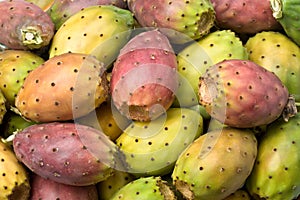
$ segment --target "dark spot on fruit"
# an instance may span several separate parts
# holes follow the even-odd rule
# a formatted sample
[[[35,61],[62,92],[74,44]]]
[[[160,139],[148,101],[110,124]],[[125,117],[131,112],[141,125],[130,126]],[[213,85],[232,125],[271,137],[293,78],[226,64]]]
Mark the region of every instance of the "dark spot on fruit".
[[[138,143],[140,141],[137,139],[135,139],[135,142]]]
[[[59,106],[59,102],[55,101],[54,105],[57,106]]]
[[[276,152],[277,150],[277,148],[273,148],[273,151]]]
[[[52,81],[51,86],[54,87],[55,85],[54,81],[53,83]]]
[[[148,142],[148,145],[152,145],[152,142]]]
[[[77,73],[78,71],[78,69],[74,69],[74,73]]]

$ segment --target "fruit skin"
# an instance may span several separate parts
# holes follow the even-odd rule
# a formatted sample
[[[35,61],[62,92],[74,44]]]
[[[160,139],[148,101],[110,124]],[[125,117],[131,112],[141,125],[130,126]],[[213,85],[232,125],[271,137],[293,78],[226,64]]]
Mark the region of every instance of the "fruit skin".
[[[225,200],[251,200],[251,198],[247,191],[242,189],[239,189],[224,199]]]
[[[125,45],[128,40],[134,25],[134,21],[132,13],[128,10],[119,8],[111,5],[102,5],[100,6],[92,6],[85,8],[73,15],[58,29],[53,38],[49,51],[49,56],[50,58],[54,56],[69,52],[78,53],[90,54],[95,56],[109,68],[118,55],[120,49]]]
[[[226,59],[248,59],[248,54],[241,40],[235,33],[230,30],[218,30],[208,34],[200,39],[192,43],[179,52],[177,56],[178,66],[178,71],[180,84],[177,91],[175,100],[173,105],[177,107],[186,107],[193,106],[198,104],[198,80],[201,75],[205,73],[206,69],[212,65],[222,61]]]
[[[96,108],[94,112],[90,112],[90,113],[80,118],[76,119],[75,118],[76,123],[87,125],[102,131],[105,134],[113,141],[114,141],[121,135],[123,131],[131,122],[128,118],[123,115],[116,109],[114,105],[111,101],[109,96],[109,99],[101,104],[100,106]]]
[[[126,2],[122,0],[71,0],[61,0],[59,1],[54,1],[47,13],[49,14],[51,18],[55,25],[56,29],[60,29],[58,28],[71,16],[75,14],[81,10],[81,9],[86,8],[90,6],[103,5],[113,5],[117,7],[125,9],[127,6]]]
[[[31,125],[35,124],[35,122],[30,121],[26,120],[21,116],[10,110],[8,110],[5,115],[1,131],[2,131],[2,135],[5,139],[6,138],[12,135],[17,131],[21,130]]]
[[[208,132],[198,138],[183,151],[176,162],[172,175],[173,183],[186,199],[191,200],[205,199],[210,200],[214,200],[223,199],[242,187],[247,178],[250,174],[256,158],[257,152],[257,141],[254,135],[250,130],[233,128],[224,128],[222,129]],[[204,153],[208,150],[208,153]]]
[[[139,24],[143,27],[149,27],[158,28],[167,35],[173,43],[182,44],[194,40],[196,40],[207,34],[213,26],[215,18],[215,13],[212,5],[210,1],[206,0],[200,0],[188,1],[178,0],[170,2],[169,0],[128,0],[128,7],[133,13]]]
[[[116,141],[116,143],[124,154],[128,165],[128,172],[137,177],[155,175],[153,176],[165,175],[171,172],[180,153],[192,142],[203,133],[203,119],[197,111],[185,108],[170,108],[164,115],[150,122],[132,122],[124,131]]]
[[[21,0],[6,0],[0,2],[0,11],[2,14],[0,18],[1,28],[1,33],[0,42],[6,46],[11,49],[22,50],[39,49],[48,45],[50,42],[54,34],[54,24],[49,16],[38,6],[29,2]]]
[[[253,170],[246,183],[247,189],[252,196],[267,199],[281,200],[282,199],[295,199],[300,193],[300,179],[298,175],[300,168],[300,156],[299,152],[300,144],[299,130],[300,122],[300,113],[298,113],[286,123],[283,119],[279,119],[272,123],[267,128],[266,133],[259,138],[258,155]]]
[[[120,199],[128,200],[126,199],[135,200],[147,200],[151,199],[160,200],[175,200],[176,198],[173,191],[171,190],[166,181],[162,180],[162,178],[158,176],[157,177],[151,176],[149,177],[142,177],[131,182],[122,187],[111,199],[112,200],[122,200]]]
[[[16,134],[13,143],[14,150],[18,159],[32,171],[37,174],[45,178],[64,184],[78,186],[85,186],[97,183],[111,176],[114,168],[119,168],[124,170],[121,159],[122,154],[121,153],[113,142],[109,140],[105,134],[97,130],[87,126],[71,123],[65,123],[54,122],[50,123],[36,124],[24,129]]]
[[[230,29],[236,33],[249,34],[254,34],[262,31],[271,30],[280,30],[281,26],[273,16],[270,4],[270,0],[211,0],[216,13],[216,23],[220,28],[225,29]]]
[[[135,179],[135,177],[131,174],[124,171],[114,170],[113,175],[109,177],[105,180],[98,183],[96,184],[99,195],[99,200],[110,200],[114,194],[118,191],[124,186]]]
[[[98,196],[97,189],[95,185],[81,186],[75,186],[67,185],[53,181],[49,179],[46,179],[34,173],[32,173],[31,178],[31,193],[30,198],[31,200],[52,199],[57,199],[84,200],[82,199],[91,200],[98,200]]]
[[[38,6],[43,10],[46,12],[47,12],[47,11],[51,6],[54,2],[56,0],[42,0],[44,1],[36,0],[25,0],[27,1],[34,4]]]
[[[124,115],[131,119],[141,121],[149,121],[158,117],[166,111],[171,105],[175,97],[175,93],[178,86],[177,79],[177,67],[176,56],[170,43],[167,37],[165,36],[157,30],[152,30],[139,33],[130,40],[121,50],[113,67],[110,85],[112,99],[117,109]]]
[[[281,116],[285,112],[285,108],[288,104],[289,96],[288,90],[276,75],[262,67],[251,61],[247,60],[231,59],[233,60],[228,60],[222,61],[210,67],[200,79],[199,84],[199,103],[205,107],[207,111],[212,117],[225,124],[233,127],[244,128],[249,128],[269,124]]]
[[[286,35],[290,37],[297,45],[300,45],[299,28],[300,30],[299,16],[300,2],[296,0],[270,0],[271,6],[271,10],[272,8],[274,18],[280,23],[283,28]]]
[[[30,191],[29,175],[26,169],[17,159],[12,149],[3,142],[2,143],[2,138],[0,138],[0,169],[2,176],[1,174],[0,181],[0,199],[3,200],[10,200],[12,199],[25,200],[29,199]]]
[[[95,57],[84,54],[71,53],[67,53],[51,58],[41,65],[29,73],[22,87],[19,91],[15,103],[16,107],[22,115],[23,117],[36,122],[47,122],[71,120],[85,115],[92,111],[108,98],[108,94],[109,86],[106,77],[106,70],[103,63],[99,62]]]
[[[248,39],[245,45],[249,54],[249,59],[254,62],[272,72],[274,72],[288,89],[290,94],[294,96],[296,102],[300,102],[300,87],[299,83],[300,71],[300,50],[299,46],[295,43],[287,36],[279,32],[267,31],[256,34]]]
[[[1,52],[0,53],[0,87],[7,101],[10,106],[14,106],[16,97],[18,92],[23,84],[25,79],[29,73],[40,65],[44,63],[44,59],[37,55],[29,51],[19,50],[6,50]]]
[[[3,94],[3,93],[0,89],[0,124],[4,123],[3,122],[3,120],[7,112],[6,103],[7,101],[4,95]]]

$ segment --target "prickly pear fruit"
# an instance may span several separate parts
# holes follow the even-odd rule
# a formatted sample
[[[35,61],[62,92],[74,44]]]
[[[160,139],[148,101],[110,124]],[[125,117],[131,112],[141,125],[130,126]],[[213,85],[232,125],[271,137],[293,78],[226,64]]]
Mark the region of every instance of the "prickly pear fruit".
[[[273,17],[271,8],[270,4],[270,0],[211,0],[216,13],[216,23],[220,28],[225,29],[230,29],[237,33],[248,34],[253,34],[257,33],[261,31],[274,30],[279,30],[281,27],[277,20]]]
[[[160,177],[155,177],[151,176],[149,177],[142,177],[131,182],[122,187],[111,199],[112,200],[147,200],[151,199],[160,200],[175,200],[176,198],[173,191],[170,188],[170,187],[167,182]]]
[[[75,119],[76,123],[87,125],[102,131],[105,134],[113,141],[115,141],[122,133],[124,129],[128,126],[131,121],[126,117],[119,112],[115,107],[113,103],[108,100],[104,102],[101,105],[95,109],[95,112],[91,112],[85,116],[81,117],[82,118]]]
[[[109,177],[105,180],[100,182],[96,185],[98,190],[99,196],[99,200],[110,200],[112,196],[124,186],[135,179],[135,177],[131,174],[124,171],[114,170],[113,175]]]
[[[242,187],[247,178],[251,172],[257,155],[257,141],[254,135],[250,130],[233,128],[224,128],[222,129],[208,132],[197,139],[183,151],[176,162],[172,175],[173,183],[186,199],[191,200],[197,200],[201,199],[212,200],[219,200],[223,199]],[[209,150],[209,153],[202,153]]]
[[[106,72],[103,63],[99,62],[95,57],[83,54],[71,53],[67,53],[51,58],[28,74],[25,81],[16,98],[16,107],[24,117],[36,122],[64,121],[83,116],[92,111],[108,98],[108,82],[106,78]]]
[[[42,0],[44,1],[38,0],[25,0],[27,1],[34,4],[38,6],[43,10],[46,12],[48,11],[49,8],[50,10],[51,5],[57,0]]]
[[[90,54],[96,56],[100,61],[104,63],[107,68],[111,65],[116,58],[120,50],[127,42],[131,33],[131,29],[133,28],[134,20],[131,12],[127,10],[119,8],[115,6],[107,5],[103,5],[99,6],[91,6],[83,9],[70,17],[57,31],[54,36],[50,47],[49,54],[50,57],[68,52]]]
[[[142,121],[148,121],[156,118],[165,112],[171,105],[175,97],[175,93],[178,86],[177,79],[177,67],[176,56],[171,45],[170,44],[168,38],[157,30],[152,30],[140,33],[133,37],[122,49],[113,67],[110,84],[111,88],[112,99],[116,107],[119,111],[130,119]]]
[[[48,45],[50,42],[54,34],[54,24],[51,19],[49,15],[45,12],[38,6],[29,2],[22,0],[6,0],[0,2],[0,11],[1,15],[0,19],[1,29],[1,33],[0,42],[9,48],[14,49],[26,50],[33,49],[39,49]]]
[[[12,135],[17,131],[23,130],[25,128],[31,125],[35,124],[35,122],[26,120],[21,116],[10,110],[8,110],[6,114],[4,119],[4,123],[2,125],[2,137],[7,138]]]
[[[180,106],[184,107],[191,106],[198,104],[198,80],[201,75],[205,73],[206,69],[212,65],[222,61],[226,59],[248,59],[248,54],[245,47],[240,39],[235,33],[230,30],[218,30],[208,34],[204,37],[193,43],[184,48],[177,56],[178,64],[178,72],[181,76],[181,81],[178,89],[176,94],[176,98],[174,102],[174,106]],[[188,92],[192,93],[189,96]]]
[[[300,193],[300,179],[298,175],[300,168],[300,138],[299,134],[300,120],[300,113],[298,113],[286,123],[283,119],[279,119],[268,126],[265,134],[260,137],[257,158],[253,170],[246,183],[247,189],[252,196],[267,199],[277,200],[288,199],[295,199]]]
[[[28,127],[17,133],[13,141],[13,147],[18,159],[27,166],[30,170],[43,177],[64,184],[78,186],[84,186],[97,183],[112,175],[113,169],[122,168],[122,155],[115,144],[111,141],[110,141],[106,135],[99,131],[90,127],[73,123],[64,123],[55,122],[51,123],[36,124]]]
[[[288,90],[276,75],[255,63],[248,60],[233,59],[222,61],[210,67],[200,79],[199,88],[199,103],[205,107],[207,111],[212,117],[225,124],[233,127],[244,128],[249,128],[263,125],[271,123],[285,113],[285,109],[290,108],[290,99]],[[293,109],[291,116],[295,114]]]
[[[300,41],[299,30],[300,30],[299,15],[300,4],[299,1],[295,0],[270,0],[271,6],[271,8],[273,12],[273,17],[280,23],[283,28],[285,33],[297,44],[300,45]]]
[[[73,186],[60,183],[53,181],[49,179],[46,179],[34,173],[33,173],[31,177],[31,192],[30,199],[32,200],[51,199],[62,200],[66,199],[73,200],[98,200],[98,196],[97,189],[95,185],[81,186]]]
[[[7,101],[4,95],[3,94],[3,93],[0,89],[0,124],[2,124],[4,118],[6,113],[7,113],[6,103]]]
[[[127,4],[124,0],[74,0],[62,0],[58,1],[54,1],[49,10],[48,13],[50,16],[55,25],[56,29],[59,29],[63,23],[73,15],[80,11],[81,10],[90,6],[103,5],[113,5],[120,8],[126,8]]]
[[[215,13],[212,5],[210,1],[206,0],[185,1],[179,0],[175,0],[171,1],[167,0],[161,0],[157,1],[149,0],[128,0],[128,7],[133,13],[139,24],[143,27],[151,27],[158,28],[162,31],[169,36],[170,40],[175,43],[184,43],[189,41],[198,39],[207,34],[210,30],[214,24],[215,17]]]
[[[285,35],[279,32],[267,31],[264,32],[258,33],[248,39],[245,45],[249,54],[249,59],[261,66],[272,72],[274,72],[288,89],[290,94],[294,96],[296,102],[300,102],[300,85],[298,84],[300,80],[300,47],[289,38]]]
[[[28,174],[25,167],[18,161],[13,151],[4,143],[3,143],[0,138],[0,170],[2,175],[0,177],[0,199],[3,200],[11,200],[16,199],[21,200],[25,200],[29,199],[30,191],[29,175]]]
[[[250,196],[247,191],[240,189],[238,189],[238,190],[234,192],[230,195],[223,200],[251,200]]]
[[[181,152],[200,135],[202,134],[203,128],[203,120],[200,114],[196,111],[185,108],[170,108],[166,113],[166,114],[150,122],[134,122],[128,126],[116,141],[117,144],[125,155],[128,166],[128,172],[137,176],[160,175],[164,175],[171,172],[178,157]]]
[[[37,55],[29,51],[17,50],[7,50],[0,52],[0,88],[4,95],[7,100],[7,103],[11,106],[15,106],[15,100],[16,96],[29,72],[36,68],[40,65],[44,63],[44,59]]]

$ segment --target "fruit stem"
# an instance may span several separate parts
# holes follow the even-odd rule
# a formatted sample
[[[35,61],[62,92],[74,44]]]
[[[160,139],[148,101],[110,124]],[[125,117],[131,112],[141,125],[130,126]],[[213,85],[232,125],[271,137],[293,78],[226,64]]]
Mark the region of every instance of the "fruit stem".
[[[21,30],[22,38],[22,43],[30,48],[39,48],[39,47],[43,42],[43,40],[40,34],[40,32],[37,27],[29,26]]]
[[[270,0],[271,8],[273,12],[273,17],[276,19],[282,18],[282,1],[280,0]]]

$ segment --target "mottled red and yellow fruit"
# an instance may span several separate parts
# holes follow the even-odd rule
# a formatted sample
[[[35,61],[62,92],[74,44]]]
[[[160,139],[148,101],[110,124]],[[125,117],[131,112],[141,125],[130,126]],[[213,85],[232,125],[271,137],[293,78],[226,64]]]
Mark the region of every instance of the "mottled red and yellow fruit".
[[[234,59],[222,61],[217,64],[210,67],[200,79],[199,88],[199,101],[206,109],[211,116],[221,122],[232,127],[247,128],[264,125],[272,122],[282,115],[289,102],[289,94],[286,87],[275,74],[251,61]]]
[[[47,61],[32,71],[27,77],[17,96],[15,105],[19,111],[24,117],[37,122],[63,121],[70,120],[86,115],[105,101],[108,96],[108,82],[106,78],[105,66],[94,57],[85,54],[67,53],[52,58]]]

